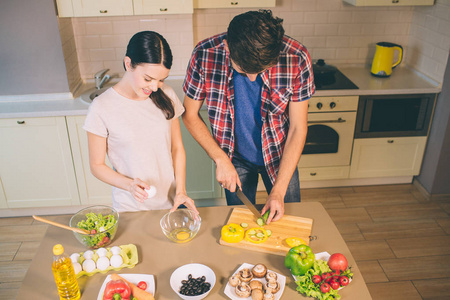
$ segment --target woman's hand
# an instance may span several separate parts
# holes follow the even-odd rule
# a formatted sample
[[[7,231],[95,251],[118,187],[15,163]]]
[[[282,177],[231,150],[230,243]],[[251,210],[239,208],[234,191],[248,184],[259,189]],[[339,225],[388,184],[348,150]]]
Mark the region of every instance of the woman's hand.
[[[135,200],[142,203],[147,199],[148,195],[145,191],[145,189],[149,189],[151,187],[150,186],[138,178],[135,178],[131,183],[128,189],[128,190]]]
[[[193,211],[198,215],[199,213],[197,209],[193,200],[184,193],[178,193],[175,195],[173,208],[169,211],[172,212],[174,212],[180,205],[184,204],[188,209]]]

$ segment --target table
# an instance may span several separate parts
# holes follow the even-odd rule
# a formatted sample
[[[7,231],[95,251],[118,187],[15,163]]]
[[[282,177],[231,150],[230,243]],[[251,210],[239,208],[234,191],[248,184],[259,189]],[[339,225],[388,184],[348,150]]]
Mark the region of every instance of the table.
[[[306,299],[296,291],[296,285],[289,271],[284,265],[284,256],[251,251],[219,245],[221,227],[225,224],[234,206],[198,207],[202,221],[201,229],[196,237],[190,242],[183,244],[177,244],[170,241],[165,237],[160,228],[159,221],[168,210],[138,212],[132,213],[121,213],[118,230],[115,238],[109,247],[116,245],[135,244],[138,250],[139,263],[132,269],[124,268],[117,273],[148,274],[155,274],[156,290],[155,299],[177,299],[177,296],[170,286],[169,280],[172,273],[179,266],[190,263],[199,263],[207,265],[214,270],[217,279],[216,284],[206,299],[229,299],[224,293],[224,288],[231,274],[243,263],[263,263],[270,269],[287,277],[286,285],[282,299]],[[357,300],[372,299],[358,267],[345,242],[328,214],[320,203],[316,202],[307,203],[285,203],[285,214],[314,219],[312,234],[318,238],[309,244],[316,253],[326,251],[330,253],[340,252],[346,256],[354,274],[354,278],[350,285],[339,292],[343,299],[348,300],[353,299]],[[51,268],[52,260],[52,247],[60,242],[68,255],[75,252],[83,252],[88,250],[77,241],[71,232],[57,227],[49,226],[47,231],[24,279],[16,299],[52,300],[59,300]],[[96,300],[99,290],[104,280],[110,272],[104,274],[98,273],[90,277],[84,275],[78,279],[83,299]],[[53,221],[69,224],[70,215],[52,216]]]

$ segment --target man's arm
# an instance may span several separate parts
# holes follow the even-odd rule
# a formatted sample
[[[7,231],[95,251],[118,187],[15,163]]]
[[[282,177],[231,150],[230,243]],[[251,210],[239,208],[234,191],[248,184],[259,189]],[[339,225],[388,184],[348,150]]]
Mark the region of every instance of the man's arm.
[[[194,138],[206,152],[216,165],[216,180],[224,187],[234,193],[237,184],[241,188],[241,183],[238,175],[231,161],[225,152],[220,147],[212,136],[206,125],[201,117],[199,113],[203,103],[203,101],[197,101],[185,95],[184,102],[185,111],[182,117],[185,125],[188,130]]]
[[[289,116],[290,126],[281,160],[278,174],[271,192],[267,199],[266,203],[261,212],[263,214],[270,209],[270,213],[267,222],[268,223],[279,220],[284,214],[284,197],[290,181],[300,158],[306,140],[307,126],[308,100],[300,102],[289,102]]]

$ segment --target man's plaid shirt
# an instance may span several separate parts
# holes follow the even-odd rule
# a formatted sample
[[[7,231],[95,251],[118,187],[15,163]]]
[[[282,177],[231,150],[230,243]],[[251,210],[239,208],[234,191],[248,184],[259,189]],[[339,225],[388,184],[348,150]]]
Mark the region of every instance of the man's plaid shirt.
[[[307,100],[313,95],[315,90],[311,59],[305,47],[297,41],[285,35],[283,39],[283,46],[277,64],[261,73],[263,84],[261,97],[262,137],[262,151],[267,172],[273,184],[277,175],[282,154],[289,129],[288,105],[291,100],[295,102]],[[233,71],[228,53],[223,42],[226,37],[226,32],[199,42],[193,52],[188,68],[183,87],[185,93],[190,98],[201,101],[206,100],[209,119],[213,136],[223,150],[232,158],[234,150],[234,98]]]

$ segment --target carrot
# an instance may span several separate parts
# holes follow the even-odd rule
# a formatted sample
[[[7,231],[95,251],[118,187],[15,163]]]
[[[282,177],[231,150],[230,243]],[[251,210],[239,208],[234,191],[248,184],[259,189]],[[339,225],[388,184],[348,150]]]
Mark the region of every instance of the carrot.
[[[135,285],[126,280],[117,274],[113,273],[115,274],[111,274],[111,280],[122,280],[128,284],[130,286],[131,290],[133,296],[139,300],[155,300],[152,294],[143,290],[139,288]]]

